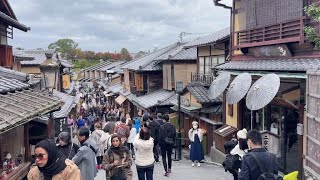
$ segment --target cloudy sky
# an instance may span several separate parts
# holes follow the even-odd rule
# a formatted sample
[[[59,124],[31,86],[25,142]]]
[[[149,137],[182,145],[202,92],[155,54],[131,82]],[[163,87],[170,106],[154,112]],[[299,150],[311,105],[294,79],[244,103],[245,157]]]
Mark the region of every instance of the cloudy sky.
[[[130,52],[136,52],[140,50],[146,50],[164,46],[177,41],[179,32],[200,33],[206,33],[215,31],[229,26],[229,10],[214,6],[212,0],[9,0],[10,3],[19,21],[24,24],[31,27],[31,31],[26,33],[18,30],[14,30],[14,38],[10,43],[15,47],[22,47],[27,49],[42,48],[47,48],[48,44],[62,38],[70,38],[77,42],[82,50],[106,51],[114,52],[119,51],[123,47],[128,48]],[[188,38],[194,38],[196,34],[185,37]],[[230,3],[231,0],[224,0],[221,2]]]

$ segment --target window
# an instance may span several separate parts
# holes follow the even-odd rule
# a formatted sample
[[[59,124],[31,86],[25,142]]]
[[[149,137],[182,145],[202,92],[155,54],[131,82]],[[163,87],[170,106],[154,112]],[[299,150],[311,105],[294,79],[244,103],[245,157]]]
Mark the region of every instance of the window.
[[[210,75],[212,73],[211,68],[217,65],[225,62],[225,57],[223,56],[208,56],[206,57],[199,57],[199,68],[198,72],[199,74],[203,74]]]
[[[172,65],[171,63],[171,81],[175,81],[174,67],[173,63]]]
[[[198,70],[199,74],[204,74],[204,68],[205,66],[204,61],[204,57],[199,57],[199,72]]]

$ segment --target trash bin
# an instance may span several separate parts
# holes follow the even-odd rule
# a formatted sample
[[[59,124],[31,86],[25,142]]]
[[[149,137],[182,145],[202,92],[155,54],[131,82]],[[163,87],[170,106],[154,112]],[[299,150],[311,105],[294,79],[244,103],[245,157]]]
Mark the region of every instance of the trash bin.
[[[229,125],[225,125],[214,131],[214,134],[215,148],[224,153],[225,153],[224,144],[226,141],[230,141],[232,138],[236,138],[237,128],[235,128]]]

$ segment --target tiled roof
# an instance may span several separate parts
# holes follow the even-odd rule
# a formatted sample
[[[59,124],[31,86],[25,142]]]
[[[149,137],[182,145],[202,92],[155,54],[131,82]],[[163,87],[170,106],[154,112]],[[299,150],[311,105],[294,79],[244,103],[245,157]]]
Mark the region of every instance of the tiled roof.
[[[116,94],[119,93],[120,90],[124,88],[123,87],[121,83],[116,83],[111,85],[110,84],[109,89],[111,92]]]
[[[121,65],[122,64],[126,62],[124,61],[117,61],[115,62],[114,62],[106,66],[101,68],[100,70],[102,71],[106,71],[116,67],[117,66]]]
[[[109,61],[104,61],[106,62],[102,62],[90,67],[83,69],[81,70],[84,71],[89,71],[100,70],[105,67],[111,64],[113,62]]]
[[[230,28],[225,28],[221,30],[215,32],[210,35],[202,37],[201,37],[186,44],[185,47],[188,48],[198,46],[202,46],[212,44],[220,40],[227,38],[229,35],[230,37]]]
[[[166,105],[167,104],[162,104],[163,102],[172,97],[172,96],[176,93],[172,91],[162,90],[164,89],[155,91],[143,96],[138,97],[133,101],[142,107],[146,109],[156,106],[162,105]]]
[[[207,90],[204,86],[200,85],[190,85],[186,87],[189,92],[196,98],[199,103],[207,103],[220,102],[223,100],[221,99],[220,98],[220,97],[213,100],[209,99],[208,92],[208,88]]]
[[[61,59],[59,53],[56,53],[55,50],[51,49],[43,50],[19,50],[15,49],[13,52],[13,55],[16,56],[20,57],[19,59],[21,63],[21,65],[39,65],[45,61],[47,59],[45,54],[47,53],[51,53],[53,54],[52,59],[58,61],[57,56],[59,56],[59,58],[61,65],[68,68],[72,68],[74,66],[67,60]],[[33,57],[33,60],[30,60],[30,57]],[[26,57],[25,59],[23,58]]]
[[[26,32],[29,30],[31,30],[30,27],[25,26],[27,25],[22,24],[16,20],[12,18],[4,13],[0,11],[0,18],[1,22],[4,22],[9,25],[16,28]]]
[[[54,90],[53,95],[61,99],[64,103],[59,111],[54,112],[53,114],[54,118],[60,118],[67,117],[68,114],[75,105],[74,103],[75,99],[75,96],[68,95],[68,94],[57,91],[55,91]]]
[[[0,76],[0,93],[14,92],[15,91],[20,90],[27,89],[31,86],[30,85],[19,81],[15,79],[9,79],[2,76]]]
[[[197,58],[197,48],[195,47],[188,49],[184,49],[184,47],[186,43],[182,43],[178,46],[177,46],[166,53],[165,53],[157,58],[157,60],[196,60]]]
[[[122,67],[124,69],[129,68],[127,69],[134,70],[141,70],[143,71],[146,66],[147,66],[154,61],[158,59],[158,57],[159,57],[165,53],[166,53],[176,47],[180,45],[180,43],[176,43],[172,44],[156,51],[146,55],[134,60],[127,64]],[[147,68],[150,69],[150,67]]]
[[[57,109],[62,106],[63,102],[57,98],[46,94],[41,92],[23,91],[21,92],[13,93],[9,93],[5,95],[0,95],[0,133],[2,133],[26,123],[37,117]]]
[[[216,66],[215,69],[222,70],[260,70],[265,71],[263,70],[270,71],[292,71],[303,72],[308,70],[308,69],[320,67],[320,59],[313,59],[309,58],[311,59],[288,59],[266,60],[253,60],[231,61],[221,65]]]
[[[16,79],[24,82],[28,80],[27,79],[28,75],[25,73],[20,72],[5,68],[1,67],[0,68],[0,76],[4,76],[3,77]]]

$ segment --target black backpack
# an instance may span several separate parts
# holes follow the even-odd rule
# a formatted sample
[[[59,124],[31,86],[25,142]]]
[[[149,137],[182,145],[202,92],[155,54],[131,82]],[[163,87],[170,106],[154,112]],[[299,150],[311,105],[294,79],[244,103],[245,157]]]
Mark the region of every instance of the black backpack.
[[[276,175],[273,171],[273,167],[275,163],[276,159],[275,155],[269,153],[270,159],[270,165],[267,171],[262,165],[260,161],[254,153],[250,153],[247,155],[250,155],[254,159],[257,164],[259,168],[262,173],[258,178],[258,180],[283,180],[283,178],[277,174]]]

